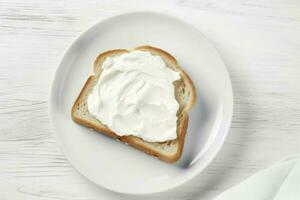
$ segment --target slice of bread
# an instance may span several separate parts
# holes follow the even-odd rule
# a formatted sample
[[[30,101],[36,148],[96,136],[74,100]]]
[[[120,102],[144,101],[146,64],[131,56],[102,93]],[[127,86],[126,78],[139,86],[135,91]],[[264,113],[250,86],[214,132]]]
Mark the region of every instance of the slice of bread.
[[[94,63],[94,76],[90,76],[86,82],[72,108],[72,119],[77,123],[89,128],[91,128],[110,137],[117,139],[160,159],[166,162],[175,162],[180,158],[183,149],[185,136],[188,124],[188,113],[195,103],[196,95],[194,84],[187,74],[179,67],[175,58],[168,53],[158,48],[147,46],[141,46],[130,50],[118,49],[105,52],[100,54],[96,59]],[[179,104],[179,109],[177,113],[177,137],[176,139],[164,142],[148,142],[136,136],[119,136],[112,131],[105,125],[92,116],[88,111],[87,104],[87,100],[88,96],[92,91],[98,80],[101,75],[102,65],[106,58],[115,56],[132,51],[134,50],[147,51],[154,55],[158,55],[166,62],[166,66],[176,71],[180,72],[181,79],[174,82],[175,96]]]

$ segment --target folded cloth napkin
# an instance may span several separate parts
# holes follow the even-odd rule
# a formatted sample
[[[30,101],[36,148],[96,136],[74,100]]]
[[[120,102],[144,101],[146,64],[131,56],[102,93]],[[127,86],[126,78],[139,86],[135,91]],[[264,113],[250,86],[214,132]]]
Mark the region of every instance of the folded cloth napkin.
[[[269,168],[256,173],[241,183],[229,189],[223,193],[218,196],[215,200],[300,200],[300,156],[295,156],[284,160],[274,165]]]

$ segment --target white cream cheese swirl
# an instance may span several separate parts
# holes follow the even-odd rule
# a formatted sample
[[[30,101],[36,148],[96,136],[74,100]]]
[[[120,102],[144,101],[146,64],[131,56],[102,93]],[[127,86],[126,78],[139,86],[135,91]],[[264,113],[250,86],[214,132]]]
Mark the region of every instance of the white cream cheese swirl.
[[[141,138],[146,141],[153,142],[163,142],[177,138],[177,118],[176,114],[180,105],[175,98],[175,90],[173,82],[180,79],[180,74],[167,67],[161,56],[155,56],[148,52],[140,51],[133,51],[131,52],[122,54],[117,56],[109,57],[105,60],[102,66],[103,70],[93,90],[88,97],[87,101],[89,113],[101,122],[106,125],[114,132],[120,136],[129,135],[133,135]]]

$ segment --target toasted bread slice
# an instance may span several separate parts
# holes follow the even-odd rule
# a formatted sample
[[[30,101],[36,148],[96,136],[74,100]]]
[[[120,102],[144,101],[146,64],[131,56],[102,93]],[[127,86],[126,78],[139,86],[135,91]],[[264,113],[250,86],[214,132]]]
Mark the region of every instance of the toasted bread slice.
[[[179,67],[175,58],[168,53],[158,48],[147,46],[141,46],[131,50],[120,49],[108,51],[100,54],[96,59],[94,63],[94,76],[90,76],[86,82],[72,108],[72,117],[75,122],[89,128],[91,128],[110,137],[117,139],[160,159],[161,160],[167,162],[175,162],[180,158],[183,149],[185,136],[188,124],[188,113],[195,103],[196,95],[194,84],[187,74]],[[180,72],[181,79],[174,82],[175,96],[179,104],[179,109],[177,113],[177,139],[164,142],[148,142],[138,137],[129,135],[130,136],[119,136],[112,131],[105,125],[92,116],[88,111],[87,104],[87,100],[88,96],[92,91],[98,80],[101,75],[102,65],[106,58],[115,56],[132,51],[134,50],[147,51],[154,55],[158,55],[166,62],[166,66],[176,71]]]

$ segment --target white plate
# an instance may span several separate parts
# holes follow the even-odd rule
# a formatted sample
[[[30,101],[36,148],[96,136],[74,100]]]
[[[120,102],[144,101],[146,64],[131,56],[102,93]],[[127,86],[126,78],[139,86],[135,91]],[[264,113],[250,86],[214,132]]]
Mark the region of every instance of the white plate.
[[[216,51],[196,28],[176,18],[162,14],[149,12],[135,12],[116,16],[105,20],[93,26],[79,37],[66,52],[56,72],[52,85],[50,101],[50,113],[56,137],[67,157],[76,169],[95,183],[107,189],[122,193],[133,194],[147,194],[161,192],[178,186],[189,180],[203,170],[213,158],[222,145],[227,134],[230,125],[233,107],[233,97],[230,79],[223,62]],[[88,77],[92,73],[92,64],[97,55],[104,51],[119,48],[131,48],[146,44],[159,47],[169,52],[176,57],[180,65],[186,70],[193,80],[197,90],[197,99],[196,106],[190,114],[190,118],[183,155],[176,164],[167,164],[121,143],[74,123],[71,119],[71,107]]]

